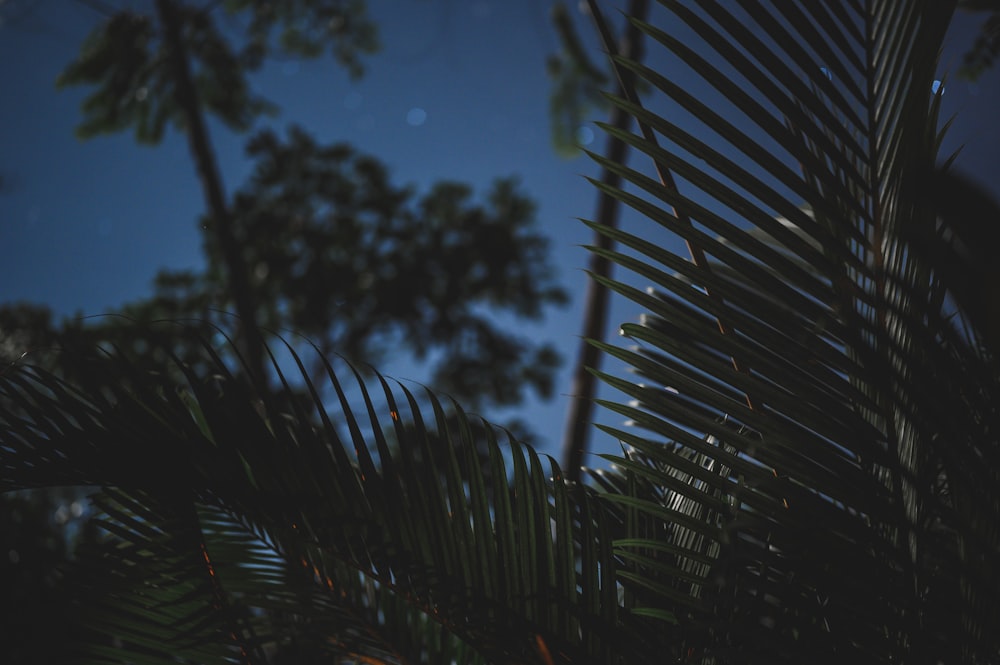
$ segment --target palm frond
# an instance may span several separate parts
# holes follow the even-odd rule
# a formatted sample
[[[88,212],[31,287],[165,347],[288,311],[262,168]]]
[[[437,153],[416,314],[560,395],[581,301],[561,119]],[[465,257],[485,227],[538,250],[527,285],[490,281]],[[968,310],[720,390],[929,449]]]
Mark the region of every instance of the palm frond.
[[[501,446],[492,427],[484,428],[490,468],[486,482],[471,423],[461,411],[381,377],[369,388],[358,371],[323,359],[337,408],[323,404],[303,362],[290,346],[283,349],[302,377],[296,379],[314,402],[282,398],[294,389],[276,360],[273,367],[284,387],[277,395],[253,391],[205,344],[211,373],[199,373],[180,362],[156,372],[137,368],[122,354],[93,354],[91,371],[73,385],[37,367],[13,366],[0,377],[3,437],[0,446],[0,490],[61,484],[102,487],[96,501],[107,516],[102,525],[111,535],[88,559],[96,571],[83,597],[102,597],[86,623],[99,634],[85,650],[111,662],[164,662],[176,657],[186,662],[259,662],[279,651],[351,654],[383,662],[513,660],[528,662],[585,658],[603,661],[641,648],[626,638],[628,628],[618,620],[616,569],[609,542],[602,541],[607,512],[586,489],[566,487],[557,466],[512,440]],[[109,638],[129,648],[118,651]]]
[[[613,55],[614,66],[646,82],[667,101],[641,104],[633,93],[609,98],[636,118],[640,134],[606,128],[652,161],[659,179],[593,155],[601,166],[619,171],[631,187],[609,191],[658,227],[684,239],[691,254],[681,256],[646,234],[591,225],[619,242],[620,251],[597,250],[652,285],[646,292],[620,281],[602,280],[648,312],[639,324],[623,324],[621,332],[638,346],[600,348],[631,365],[644,383],[601,375],[634,402],[605,404],[645,431],[608,430],[630,447],[616,459],[618,479],[601,481],[631,516],[615,551],[647,572],[622,576],[643,615],[686,616],[708,662],[883,662],[911,657],[989,661],[1000,656],[1000,646],[987,627],[998,618],[996,576],[988,569],[1000,562],[994,472],[967,463],[996,456],[997,379],[986,372],[964,373],[979,357],[956,341],[941,310],[944,273],[915,252],[909,239],[934,236],[936,211],[917,195],[919,178],[936,163],[940,91],[932,92],[937,56],[953,3],[691,3],[663,0],[666,28],[635,22],[663,50],[660,69]]]

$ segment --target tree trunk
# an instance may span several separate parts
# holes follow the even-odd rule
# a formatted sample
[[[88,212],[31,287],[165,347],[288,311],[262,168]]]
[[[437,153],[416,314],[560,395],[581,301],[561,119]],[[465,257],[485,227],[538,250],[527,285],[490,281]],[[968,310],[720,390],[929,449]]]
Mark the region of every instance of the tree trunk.
[[[221,177],[210,141],[182,36],[183,19],[174,0],[157,0],[156,8],[164,28],[164,38],[173,64],[175,100],[183,112],[190,151],[194,160],[210,216],[209,233],[214,232],[225,262],[229,294],[233,299],[240,322],[238,328],[242,334],[241,354],[255,386],[266,386],[265,353],[263,342],[257,323],[256,302],[249,280],[249,271],[234,234],[232,216],[227,204]]]

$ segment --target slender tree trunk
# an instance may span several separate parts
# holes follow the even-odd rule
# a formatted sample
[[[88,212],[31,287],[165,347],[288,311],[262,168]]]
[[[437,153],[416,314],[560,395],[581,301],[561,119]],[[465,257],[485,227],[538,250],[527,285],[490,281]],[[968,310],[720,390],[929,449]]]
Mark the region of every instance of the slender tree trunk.
[[[562,469],[568,481],[579,482],[584,456],[588,447],[596,386],[596,378],[588,369],[599,369],[601,354],[588,340],[603,340],[607,319],[609,292],[592,278],[588,282],[584,304],[584,318],[580,346],[572,380],[571,395],[562,445]],[[602,191],[598,194],[595,221],[609,227],[617,227],[620,205],[618,200]],[[640,60],[642,56],[642,33],[630,23],[625,27],[624,36],[617,52],[633,60]],[[626,143],[609,137],[605,152],[610,161],[620,164],[624,163],[628,150]],[[591,253],[588,268],[595,275],[608,277],[611,273],[611,262],[604,257]],[[615,106],[609,123],[617,129],[627,129],[632,116]],[[648,0],[632,0],[627,14],[644,21],[648,10]],[[621,177],[605,168],[600,178],[603,184],[616,188],[621,187]],[[595,232],[594,244],[603,249],[611,249],[615,242],[605,235]]]
[[[199,98],[182,38],[183,21],[177,4],[172,0],[156,0],[157,11],[164,28],[165,41],[172,61],[175,87],[175,100],[184,114],[189,146],[200,179],[210,218],[209,233],[214,232],[225,262],[229,294],[234,300],[242,337],[241,352],[255,385],[266,386],[265,355],[263,342],[257,323],[256,300],[249,281],[249,271],[234,233],[232,216],[226,201],[222,180],[208,134]]]

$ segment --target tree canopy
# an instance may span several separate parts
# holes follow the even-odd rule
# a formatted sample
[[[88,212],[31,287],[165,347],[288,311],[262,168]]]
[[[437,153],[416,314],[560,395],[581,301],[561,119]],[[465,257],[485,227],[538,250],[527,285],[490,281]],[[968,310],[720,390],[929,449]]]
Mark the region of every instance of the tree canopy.
[[[567,302],[548,257],[548,240],[537,230],[534,204],[515,177],[501,177],[484,193],[458,182],[439,182],[423,193],[393,182],[389,167],[374,156],[361,154],[346,143],[320,144],[303,128],[292,124],[284,135],[257,121],[278,112],[278,105],[254,92],[251,77],[269,57],[318,57],[328,53],[354,77],[364,74],[364,58],[379,47],[377,31],[362,2],[233,2],[200,4],[162,0],[144,14],[130,9],[114,10],[94,30],[59,78],[59,86],[88,86],[78,133],[83,138],[131,130],[140,143],[159,143],[169,126],[185,135],[205,199],[206,212],[198,222],[203,231],[205,267],[200,270],[162,270],[155,279],[152,297],[125,305],[118,317],[57,324],[41,311],[25,317],[31,303],[9,310],[6,322],[34,347],[82,335],[123,345],[140,344],[127,322],[165,318],[197,320],[205,336],[217,329],[232,332],[253,374],[268,375],[259,329],[293,330],[325,350],[373,363],[388,349],[431,362],[430,381],[475,408],[505,407],[520,403],[531,391],[548,398],[560,357],[551,344],[537,343],[500,327],[494,314],[539,320],[548,306]],[[234,132],[247,134],[246,155],[256,165],[249,181],[230,195],[224,188],[205,119],[213,116]]]

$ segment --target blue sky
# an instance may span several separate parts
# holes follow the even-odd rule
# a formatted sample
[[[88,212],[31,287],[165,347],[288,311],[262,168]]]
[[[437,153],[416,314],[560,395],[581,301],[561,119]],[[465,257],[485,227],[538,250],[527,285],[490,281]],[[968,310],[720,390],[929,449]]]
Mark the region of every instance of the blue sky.
[[[296,121],[324,142],[346,141],[388,163],[396,182],[423,188],[440,179],[464,180],[482,191],[495,177],[516,174],[539,204],[537,221],[552,241],[553,259],[574,302],[563,310],[552,310],[542,325],[517,325],[520,334],[556,343],[568,361],[557,383],[560,396],[548,403],[532,404],[523,415],[549,443],[546,450],[555,454],[564,419],[571,361],[575,357],[585,276],[587,230],[574,218],[591,216],[596,194],[582,176],[598,174],[586,158],[563,160],[551,149],[545,57],[557,48],[545,0],[373,0],[369,8],[381,31],[382,52],[366,61],[368,74],[355,83],[329,59],[275,62],[253,80],[258,91],[280,105],[283,113],[269,124],[279,128]],[[161,268],[196,268],[202,265],[197,219],[204,205],[183,137],[171,132],[159,147],[139,147],[128,133],[79,142],[73,137],[85,88],[56,91],[53,81],[101,16],[84,4],[67,0],[34,0],[26,17],[0,28],[0,170],[4,186],[0,196],[0,302],[23,301],[46,303],[61,315],[103,313],[148,294],[152,277]],[[946,113],[960,112],[945,149],[967,144],[957,164],[995,190],[1000,137],[994,116],[1000,105],[997,71],[991,72],[977,84],[949,80],[945,97]],[[237,189],[249,171],[241,137],[213,124],[212,137],[228,192]],[[958,56],[970,42],[974,22],[960,16],[942,68],[956,68]],[[638,307],[619,302],[612,311],[611,326],[638,318]],[[396,376],[420,378],[417,367],[389,362],[381,369]],[[604,145],[601,136],[590,147]]]

